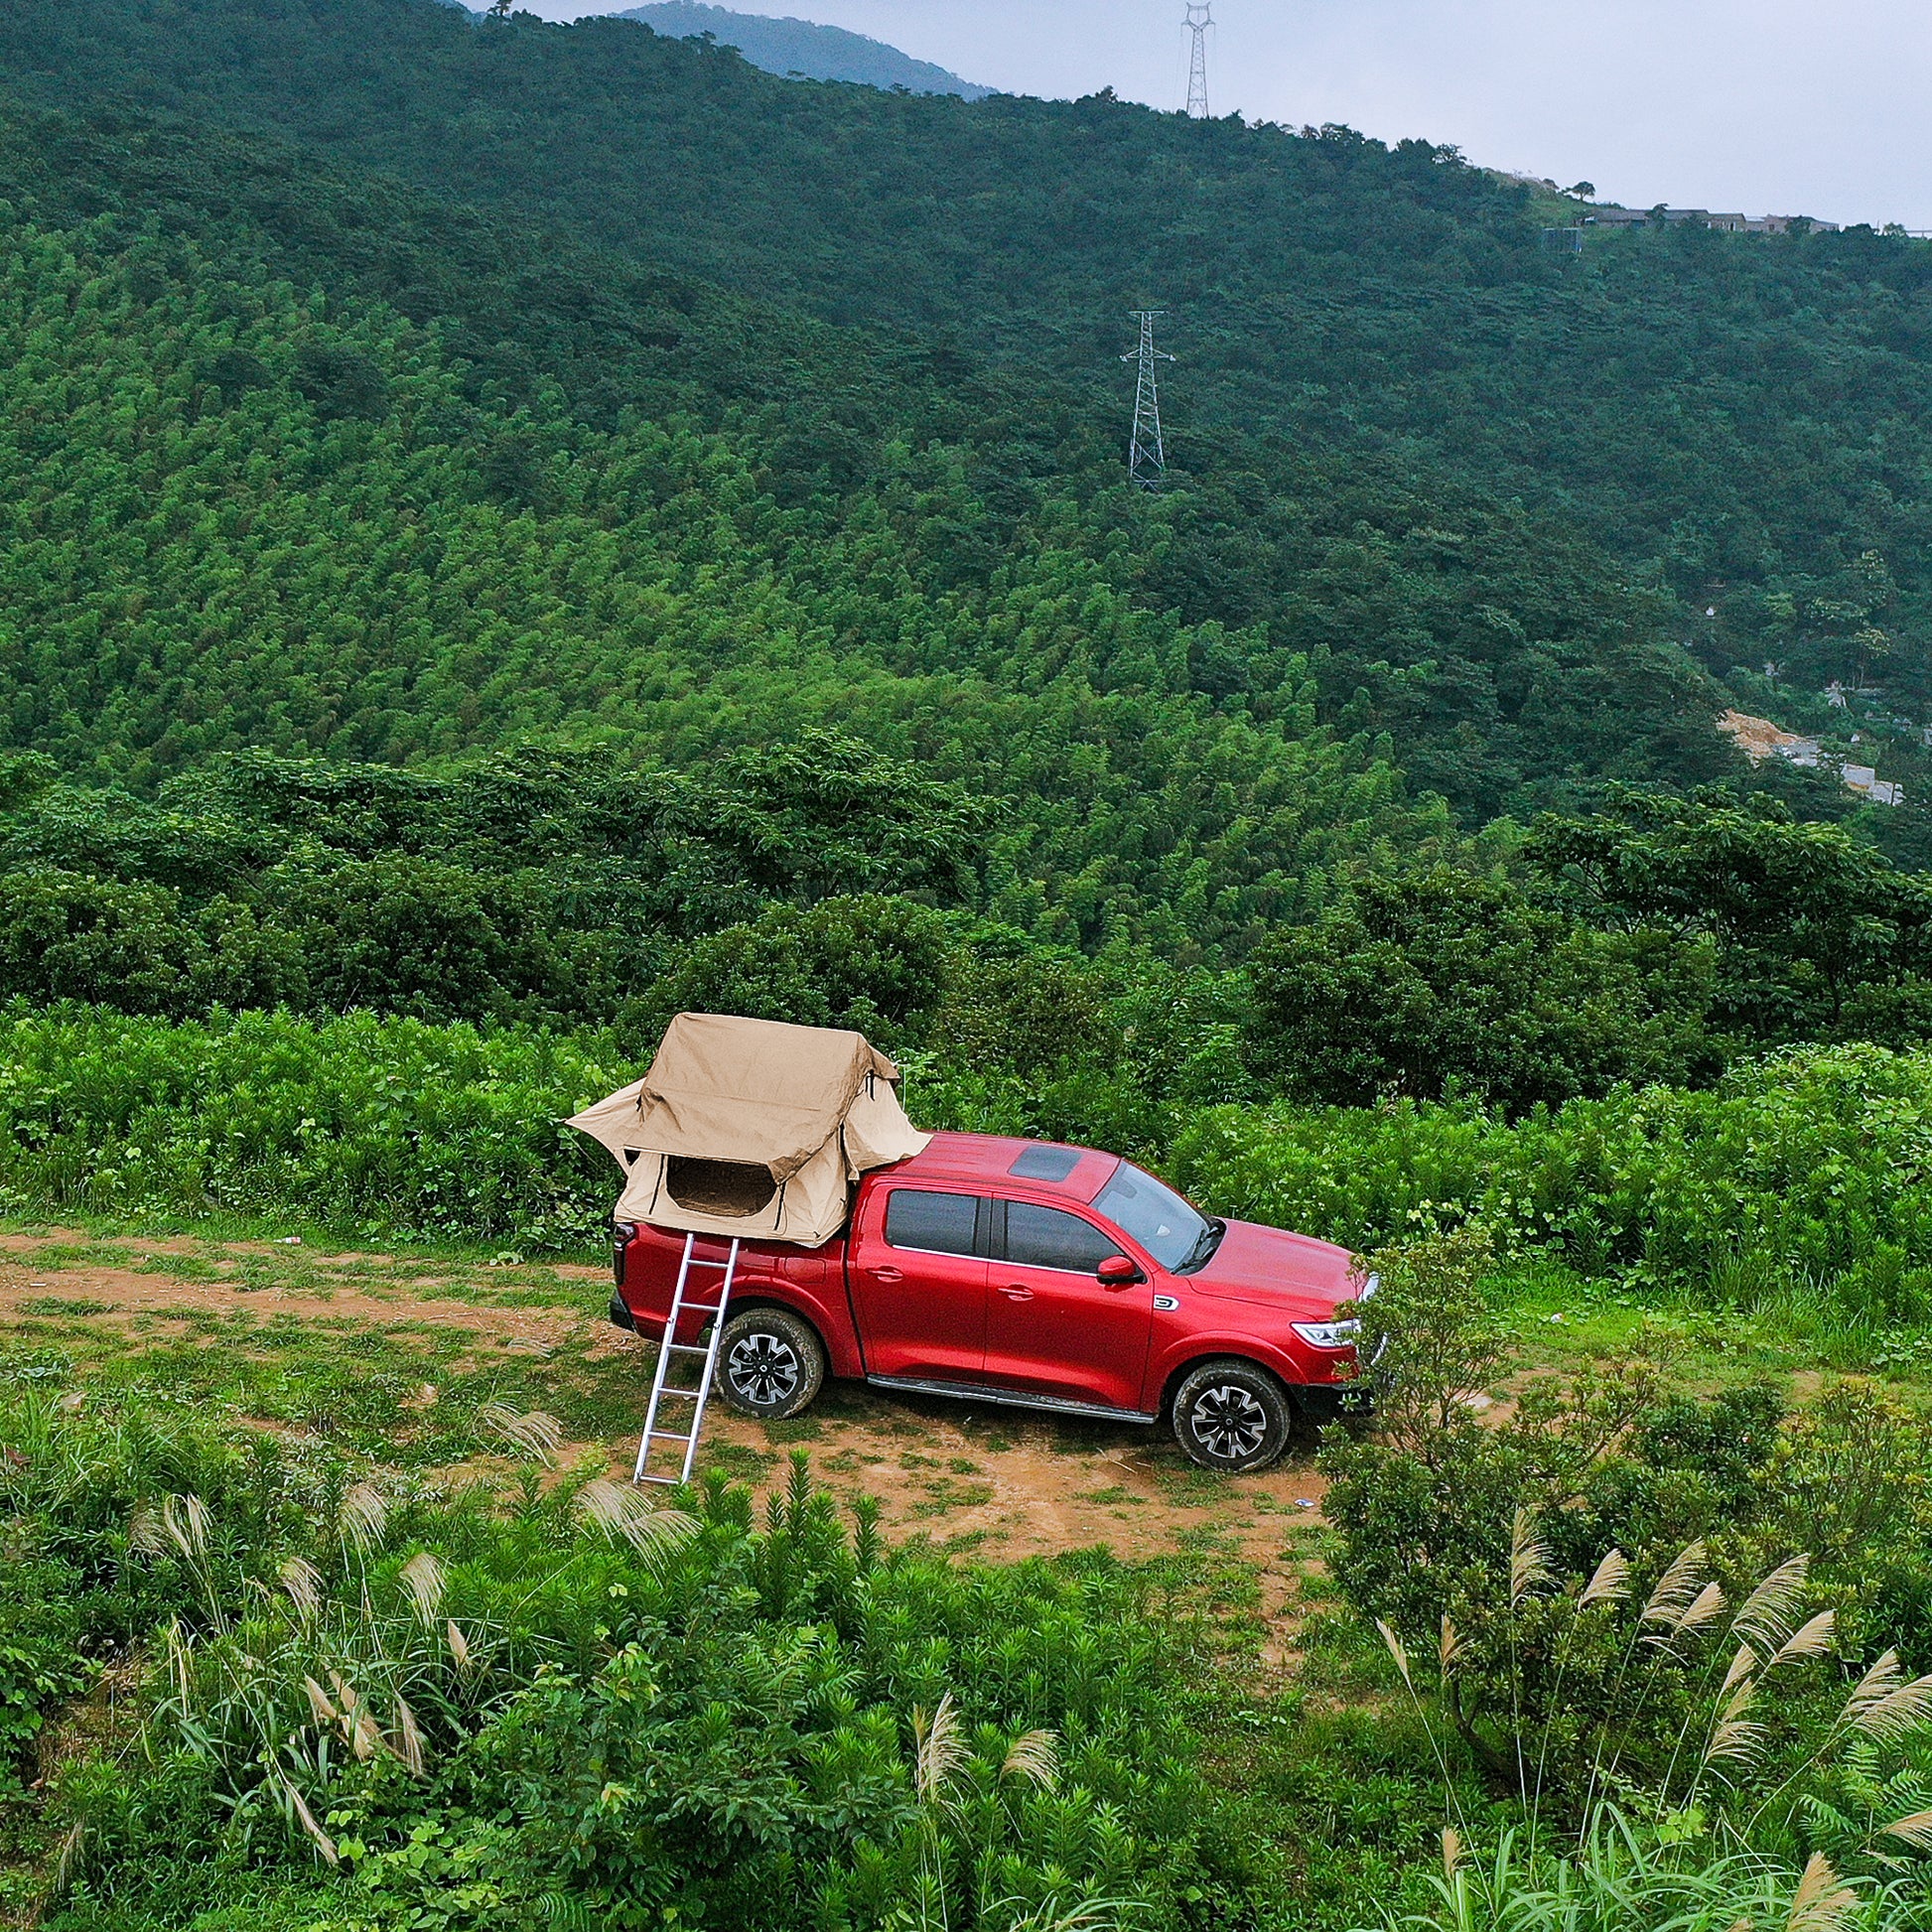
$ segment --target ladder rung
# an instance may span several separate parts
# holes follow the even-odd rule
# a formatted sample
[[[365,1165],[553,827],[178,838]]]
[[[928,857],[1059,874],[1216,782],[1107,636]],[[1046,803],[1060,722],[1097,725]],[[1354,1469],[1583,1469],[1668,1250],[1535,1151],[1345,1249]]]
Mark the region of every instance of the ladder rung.
[[[679,1343],[675,1338],[687,1315],[722,1318],[732,1298],[736,1267],[741,1258],[740,1243],[734,1238],[727,1258],[716,1260],[695,1254],[696,1235],[687,1233],[680,1271],[659,1342],[651,1390],[633,1480],[675,1487],[689,1479],[707,1410],[720,1336],[714,1324],[708,1345]],[[717,1304],[699,1304],[684,1299],[689,1275],[692,1268],[710,1268],[722,1273]],[[670,1444],[684,1450],[682,1471],[675,1477],[648,1473],[645,1466],[655,1445]],[[679,1387],[668,1380],[674,1356],[701,1356],[706,1363],[698,1388]],[[688,1432],[657,1427],[660,1404],[668,1397],[692,1403]]]

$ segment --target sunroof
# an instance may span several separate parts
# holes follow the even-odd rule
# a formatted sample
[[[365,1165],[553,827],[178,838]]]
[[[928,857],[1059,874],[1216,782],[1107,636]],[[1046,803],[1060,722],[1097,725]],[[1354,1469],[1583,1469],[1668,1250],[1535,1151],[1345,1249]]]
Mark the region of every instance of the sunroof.
[[[1082,1150],[1042,1144],[1028,1147],[1012,1164],[1009,1172],[1016,1176],[1055,1181],[1067,1179],[1082,1158]]]

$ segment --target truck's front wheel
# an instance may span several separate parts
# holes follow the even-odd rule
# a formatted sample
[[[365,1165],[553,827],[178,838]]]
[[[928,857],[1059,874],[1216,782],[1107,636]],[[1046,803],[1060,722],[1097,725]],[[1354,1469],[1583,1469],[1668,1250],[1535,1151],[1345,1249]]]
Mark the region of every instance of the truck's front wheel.
[[[718,1389],[729,1407],[740,1414],[768,1421],[782,1420],[801,1414],[819,1394],[828,1368],[823,1344],[809,1323],[786,1310],[760,1307],[730,1316],[720,1342],[717,1371]]]
[[[1293,1427],[1293,1412],[1280,1382],[1266,1370],[1236,1358],[1202,1363],[1186,1375],[1175,1392],[1173,1415],[1174,1433],[1186,1455],[1200,1465],[1230,1473],[1258,1469],[1277,1461],[1288,1445]]]

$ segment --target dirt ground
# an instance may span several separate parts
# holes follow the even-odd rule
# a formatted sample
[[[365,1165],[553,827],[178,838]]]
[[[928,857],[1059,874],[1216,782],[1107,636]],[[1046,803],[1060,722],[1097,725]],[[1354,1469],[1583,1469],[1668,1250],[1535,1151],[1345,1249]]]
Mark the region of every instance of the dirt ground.
[[[1166,1431],[1042,1418],[1024,1411],[911,1397],[837,1382],[807,1416],[784,1425],[759,1425],[712,1405],[699,1459],[762,1488],[783,1480],[787,1455],[799,1449],[834,1493],[875,1497],[892,1541],[921,1534],[942,1548],[1000,1561],[1105,1546],[1126,1559],[1203,1552],[1253,1578],[1270,1653],[1290,1637],[1294,1602],[1309,1577],[1308,1536],[1319,1523],[1324,1486],[1308,1444],[1263,1474],[1227,1480],[1193,1468]],[[653,1351],[608,1322],[609,1273],[593,1267],[453,1264],[375,1254],[319,1252],[296,1243],[220,1242],[191,1236],[102,1238],[65,1229],[0,1232],[0,1335],[21,1346],[57,1334],[81,1363],[92,1350],[138,1351],[158,1334],[209,1348],[250,1348],[250,1335],[312,1329],[316,1344],[353,1350],[356,1335],[417,1337],[456,1372],[485,1360],[522,1357],[600,1375],[611,1427],[602,1439],[567,1443],[560,1460],[602,1457],[615,1474],[630,1472]],[[622,1376],[634,1361],[634,1406]]]

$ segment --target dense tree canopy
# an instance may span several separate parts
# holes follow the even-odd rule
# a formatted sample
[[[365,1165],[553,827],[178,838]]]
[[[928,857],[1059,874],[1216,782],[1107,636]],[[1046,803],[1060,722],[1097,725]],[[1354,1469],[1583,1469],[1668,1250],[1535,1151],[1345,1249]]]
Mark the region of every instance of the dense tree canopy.
[[[1525,194],[1427,144],[1183,121],[1114,102],[933,101],[773,80],[726,53],[620,24],[482,26],[425,0],[195,1],[166,20],[126,0],[25,1],[0,23],[0,735],[6,743],[0,929],[8,991],[181,1016],[256,1004],[650,1028],[679,1001],[869,1026],[903,1047],[990,1066],[1131,1136],[1153,1098],[1465,1092],[1514,1108],[1634,1079],[1702,1080],[1767,1042],[1922,1035],[1920,888],[1873,849],[1932,857],[1924,804],[1862,814],[1828,773],[1748,768],[1711,723],[1731,702],[1823,729],[1801,685],[1883,673],[1893,713],[1863,718],[1897,776],[1920,675],[1926,250],[1896,237],[1593,236],[1581,264],[1544,254]],[[1174,308],[1176,474],[1165,493],[1127,488],[1120,459],[1119,311],[1147,299]]]
[[[329,0],[265,10],[250,0],[202,0],[164,14],[121,0],[20,0],[0,28],[0,72],[42,99],[126,103],[285,134],[314,150],[589,230],[625,255],[839,323],[909,333],[908,356],[935,387],[976,384],[980,354],[1042,366],[1089,398],[1097,380],[1115,394],[1125,309],[1152,302],[1171,310],[1176,453],[1200,481],[1250,474],[1265,439],[1424,461],[1578,519],[1616,555],[1663,569],[1719,668],[1766,655],[1855,670],[1873,627],[1899,640],[1886,672],[1927,696],[1926,402],[1932,251],[1899,235],[1730,236],[1686,228],[1589,237],[1580,260],[1544,252],[1538,227],[1578,211],[1532,208],[1525,191],[1419,139],[1388,147],[1338,127],[1303,130],[1186,121],[1114,100],[943,99],[778,80],[724,50],[608,19],[555,28],[526,15],[493,27],[424,0]]]

